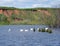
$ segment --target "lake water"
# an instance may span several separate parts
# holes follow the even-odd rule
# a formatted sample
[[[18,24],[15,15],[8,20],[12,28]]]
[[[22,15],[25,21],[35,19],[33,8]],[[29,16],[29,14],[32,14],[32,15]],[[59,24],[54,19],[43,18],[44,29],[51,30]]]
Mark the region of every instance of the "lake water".
[[[44,28],[49,26],[39,25],[3,25],[5,26],[0,26],[0,46],[60,46],[60,29],[59,28],[55,29],[52,29],[53,33],[49,34],[51,33],[43,32],[38,32],[37,30],[38,26],[40,28]],[[20,29],[25,29],[23,30],[28,29],[28,32],[20,32]],[[30,28],[35,28],[36,30],[36,32],[31,31]],[[8,31],[10,27],[11,31],[9,33]]]

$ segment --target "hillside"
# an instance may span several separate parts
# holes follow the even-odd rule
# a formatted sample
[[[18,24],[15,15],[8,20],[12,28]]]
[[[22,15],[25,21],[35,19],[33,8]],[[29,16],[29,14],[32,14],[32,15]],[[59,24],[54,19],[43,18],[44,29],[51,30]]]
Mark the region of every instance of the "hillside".
[[[11,24],[43,24],[53,26],[60,25],[59,22],[60,24],[60,18],[59,20],[60,14],[60,8],[34,8],[20,9],[12,7],[0,7],[0,25],[3,25],[8,24],[6,25]]]

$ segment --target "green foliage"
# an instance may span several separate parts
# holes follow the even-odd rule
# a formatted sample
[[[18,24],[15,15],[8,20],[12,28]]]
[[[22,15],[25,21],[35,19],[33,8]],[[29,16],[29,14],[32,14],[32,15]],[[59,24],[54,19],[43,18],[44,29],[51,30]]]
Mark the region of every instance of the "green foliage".
[[[11,20],[10,24],[11,23],[12,24],[16,24],[14,23],[19,24],[42,24],[52,26],[54,26],[58,24],[59,25],[60,21],[59,17],[60,19],[60,13],[59,15],[60,11],[59,13],[60,9],[58,8],[25,8],[21,9],[12,7],[0,7],[0,9],[4,9],[11,10],[17,9],[20,10],[20,14],[19,15],[15,15],[15,13],[14,13],[10,16]],[[0,24],[1,22],[5,22],[9,23],[6,16],[5,16],[2,14],[0,14]],[[52,15],[49,16],[41,12],[37,11],[38,10],[42,10],[49,11],[49,13]],[[18,23],[14,21],[14,18],[19,18],[24,20],[22,22],[21,19]]]
[[[8,19],[7,21],[7,17],[2,14],[0,14],[0,25],[5,25],[9,24]]]
[[[0,7],[0,9],[12,10],[17,9],[19,8],[9,7]]]
[[[2,14],[0,14],[0,21],[7,21],[7,17]]]
[[[16,17],[13,13],[10,18],[11,18],[13,21],[15,17]]]

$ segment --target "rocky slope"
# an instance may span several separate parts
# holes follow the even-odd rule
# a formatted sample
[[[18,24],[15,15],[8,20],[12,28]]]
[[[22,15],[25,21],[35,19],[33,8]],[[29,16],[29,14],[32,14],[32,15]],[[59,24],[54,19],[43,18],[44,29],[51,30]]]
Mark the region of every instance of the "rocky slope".
[[[17,10],[12,10],[0,9],[0,14],[3,14],[8,17],[12,15],[13,14],[19,15],[20,13],[19,12],[21,11]]]

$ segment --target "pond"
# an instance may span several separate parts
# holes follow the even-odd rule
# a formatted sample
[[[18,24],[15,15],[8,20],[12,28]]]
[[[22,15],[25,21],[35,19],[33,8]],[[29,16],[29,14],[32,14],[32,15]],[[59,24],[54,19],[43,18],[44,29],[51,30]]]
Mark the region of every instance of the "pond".
[[[60,46],[60,29],[58,28],[56,28],[52,29],[52,33],[51,34],[46,32],[39,32],[38,33],[37,28],[44,28],[49,26],[41,25],[3,25],[5,26],[0,26],[0,46]],[[20,29],[25,29],[23,30],[28,29],[28,31],[26,32],[22,31],[24,32],[20,32]],[[30,28],[35,28],[36,32],[31,31]],[[11,29],[11,31],[9,33],[8,30]]]

